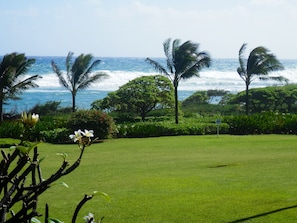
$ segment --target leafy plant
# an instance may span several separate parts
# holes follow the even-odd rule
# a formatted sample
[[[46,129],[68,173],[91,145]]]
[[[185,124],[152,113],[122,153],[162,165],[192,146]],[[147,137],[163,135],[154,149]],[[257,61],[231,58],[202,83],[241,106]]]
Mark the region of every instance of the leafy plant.
[[[66,128],[58,128],[53,130],[41,131],[40,134],[40,138],[46,142],[51,143],[64,143],[69,141],[69,134],[70,130]]]
[[[92,144],[93,130],[88,131],[88,130],[83,131],[79,130],[70,136],[78,145],[80,149],[79,155],[76,161],[71,165],[67,160],[67,154],[56,154],[62,157],[63,160],[60,167],[49,177],[45,179],[42,174],[41,166],[40,164],[44,158],[39,158],[38,147],[37,147],[39,143],[33,143],[26,140],[30,138],[30,130],[35,126],[39,119],[39,115],[23,113],[22,116],[22,122],[24,129],[22,136],[21,141],[18,145],[11,147],[12,152],[8,153],[1,149],[2,159],[0,166],[0,223],[31,222],[40,222],[36,217],[42,216],[38,211],[38,200],[39,196],[52,186],[62,177],[69,174],[79,166],[86,147]],[[72,222],[75,223],[79,211],[84,204],[94,196],[92,195],[85,195],[85,196],[74,211]],[[45,223],[54,222],[61,222],[60,220],[49,217],[49,209],[47,204],[45,218]],[[106,193],[100,193],[107,198],[109,197]],[[33,155],[29,155],[31,151],[33,151]]]
[[[14,121],[5,121],[0,124],[0,138],[20,138],[21,135],[23,131],[23,126],[20,122]]]
[[[92,108],[95,109],[105,110],[111,112],[124,113],[128,112],[141,117],[143,122],[148,113],[156,109],[165,108],[173,108],[174,101],[174,97],[173,87],[170,81],[166,77],[159,75],[155,75],[153,76],[144,76],[136,78],[132,80],[120,87],[117,91],[109,93],[104,99],[96,101],[92,103]]]
[[[167,136],[188,135],[196,135],[213,134],[217,134],[217,125],[214,123],[197,123],[199,122],[193,123],[181,123],[177,125],[171,122],[143,122],[127,124],[121,124],[116,126],[118,131],[117,136],[120,137],[140,137],[138,138],[147,137]],[[220,133],[228,133],[229,129],[229,125],[226,123],[222,123],[220,126]]]
[[[77,129],[93,129],[96,134],[95,137],[97,137],[101,139],[104,139],[110,137],[114,130],[114,124],[113,120],[110,116],[103,112],[95,110],[80,110],[78,111],[73,113],[70,118],[67,125],[69,129],[73,131]]]
[[[297,124],[296,126],[297,119],[297,115],[292,114],[269,112],[260,113],[251,115],[244,115],[225,117],[224,119],[230,126],[230,134],[297,134]]]

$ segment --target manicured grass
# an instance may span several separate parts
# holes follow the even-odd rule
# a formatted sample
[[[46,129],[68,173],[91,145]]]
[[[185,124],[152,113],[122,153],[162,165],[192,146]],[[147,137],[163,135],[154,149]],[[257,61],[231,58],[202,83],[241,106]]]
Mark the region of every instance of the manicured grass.
[[[111,197],[111,202],[107,202],[99,197],[95,197],[86,204],[80,213],[79,219],[83,222],[83,216],[90,212],[94,213],[98,221],[101,216],[105,216],[104,222],[129,222],[133,223],[138,222],[201,222],[205,223],[222,222],[229,222],[297,204],[297,136],[287,135],[233,136],[227,135],[218,136],[189,136],[134,139],[118,139],[108,140],[103,143],[94,144],[87,148],[80,166],[71,174],[62,179],[70,187],[56,186],[52,187],[41,197],[40,202],[41,208],[46,201],[50,207],[50,216],[58,218],[69,223],[75,207],[85,194],[90,194],[94,191],[104,191]],[[76,145],[57,145],[43,144],[39,146],[40,156],[48,156],[42,163],[43,173],[45,177],[54,172],[59,166],[62,159],[54,155],[58,152],[65,152],[69,155],[68,160],[73,162],[80,152]],[[297,208],[292,208],[261,217],[252,219],[245,222],[297,222]]]

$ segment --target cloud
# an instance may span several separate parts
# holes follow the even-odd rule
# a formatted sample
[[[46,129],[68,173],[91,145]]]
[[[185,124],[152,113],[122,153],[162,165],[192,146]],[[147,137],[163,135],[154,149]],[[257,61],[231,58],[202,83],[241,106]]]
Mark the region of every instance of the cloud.
[[[243,42],[247,42],[251,48],[259,45],[263,45],[285,56],[291,51],[291,55],[297,51],[295,44],[297,34],[294,30],[297,22],[297,5],[295,0],[250,0],[244,1],[232,0],[220,1],[212,0],[204,1],[188,0],[186,5],[178,1],[136,0],[117,1],[113,0],[82,0],[78,1],[62,0],[57,0],[42,2],[28,0],[28,2],[16,5],[0,3],[0,21],[6,21],[0,24],[0,29],[9,31],[0,36],[0,41],[6,43],[1,50],[10,51],[17,49],[27,52],[42,55],[66,55],[69,50],[79,53],[91,53],[102,56],[140,56],[146,57],[163,56],[162,42],[168,38],[178,38],[183,41],[190,40],[201,44],[201,50],[207,50],[215,57],[236,57],[239,49]]]

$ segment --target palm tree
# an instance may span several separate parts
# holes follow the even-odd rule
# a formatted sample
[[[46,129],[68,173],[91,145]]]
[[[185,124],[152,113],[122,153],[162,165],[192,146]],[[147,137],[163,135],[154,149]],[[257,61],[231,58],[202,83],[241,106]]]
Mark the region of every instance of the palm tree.
[[[164,52],[167,59],[166,60],[167,69],[163,66],[157,62],[149,58],[146,59],[147,62],[151,64],[154,68],[162,74],[165,74],[171,81],[174,87],[175,107],[175,123],[178,124],[178,85],[180,80],[184,79],[188,79],[194,76],[199,76],[199,72],[202,68],[210,66],[210,56],[205,52],[198,52],[198,47],[199,45],[190,41],[187,41],[180,45],[180,40],[178,39],[173,40],[171,47],[171,38],[169,39],[165,40],[163,44]]]
[[[4,56],[0,64],[0,111],[1,121],[3,121],[3,105],[6,100],[9,99],[15,100],[20,99],[19,94],[28,89],[34,87],[39,87],[35,82],[38,78],[42,77],[38,75],[34,75],[27,78],[23,77],[28,71],[31,65],[35,63],[35,59],[28,59],[24,54],[12,53]]]
[[[288,80],[282,76],[268,76],[269,72],[274,71],[280,70],[284,69],[282,65],[273,54],[269,53],[269,50],[261,46],[258,47],[252,50],[246,62],[243,55],[247,44],[243,44],[239,51],[239,61],[240,67],[238,67],[237,71],[240,77],[244,80],[246,87],[245,92],[246,90],[246,115],[249,111],[249,86],[254,80],[258,78],[263,81],[268,80],[284,81],[287,82]]]
[[[107,76],[107,74],[101,72],[97,72],[91,75],[92,70],[100,63],[100,60],[96,60],[91,63],[94,57],[90,54],[85,54],[87,55],[82,54],[75,59],[74,63],[72,63],[73,52],[69,52],[66,58],[66,74],[64,75],[62,71],[58,67],[56,63],[52,60],[52,69],[57,75],[59,79],[60,84],[71,92],[72,96],[72,110],[74,113],[76,106],[75,98],[78,91],[84,89],[88,88],[91,84],[102,78]]]

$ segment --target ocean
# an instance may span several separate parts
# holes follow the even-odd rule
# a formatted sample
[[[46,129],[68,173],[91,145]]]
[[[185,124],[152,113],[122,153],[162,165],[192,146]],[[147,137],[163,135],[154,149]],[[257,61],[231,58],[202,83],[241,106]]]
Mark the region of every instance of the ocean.
[[[145,58],[107,57],[97,58],[101,60],[101,64],[98,65],[94,71],[101,71],[106,73],[109,77],[95,83],[89,88],[78,92],[76,98],[76,104],[79,109],[89,109],[92,102],[96,100],[104,98],[109,92],[117,90],[120,86],[137,77],[148,75],[154,75],[158,74],[151,65],[145,62]],[[52,60],[56,62],[61,70],[65,70],[65,57],[29,57],[37,60],[26,75],[38,74],[43,77],[36,82],[40,87],[27,90],[21,94],[21,100],[13,101],[9,101],[3,107],[5,112],[17,111],[15,112],[27,111],[37,104],[43,104],[49,101],[59,101],[61,107],[70,107],[72,104],[71,93],[66,89],[60,86],[57,76],[52,70],[51,63]],[[239,64],[237,59],[213,59],[212,64],[210,68],[204,68],[200,73],[200,77],[194,77],[190,79],[180,81],[179,88],[179,100],[183,100],[188,97],[196,91],[203,90],[224,90],[236,93],[245,90],[245,83],[239,76],[236,71]],[[280,60],[286,69],[272,73],[270,75],[281,75],[287,78],[290,83],[297,83],[297,60]],[[265,81],[256,80],[249,86],[252,88],[270,86],[280,84],[274,81]],[[165,64],[165,58],[151,58],[162,64]]]

